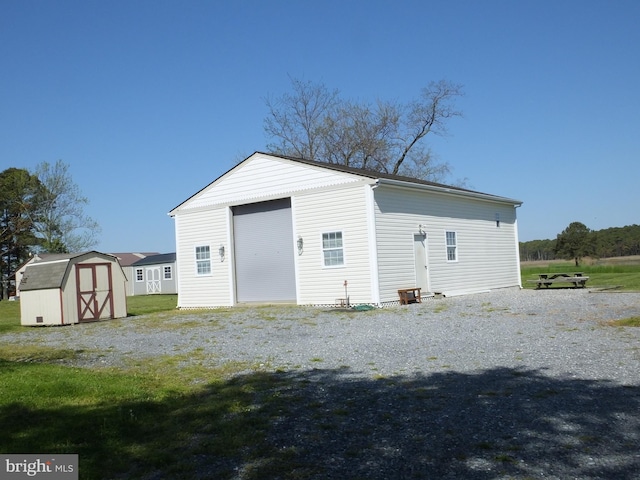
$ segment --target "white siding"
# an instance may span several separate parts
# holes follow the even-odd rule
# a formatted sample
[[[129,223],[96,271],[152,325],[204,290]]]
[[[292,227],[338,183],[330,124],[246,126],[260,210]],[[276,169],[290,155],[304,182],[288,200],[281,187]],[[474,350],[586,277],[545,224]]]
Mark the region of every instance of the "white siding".
[[[63,325],[60,289],[37,290],[23,291],[20,301],[21,317],[21,325],[27,326],[58,325]],[[70,318],[64,318],[64,324],[73,323],[78,323],[77,316]],[[42,317],[42,323],[37,322],[37,317]]]
[[[250,203],[268,199],[290,197],[291,193],[349,183],[362,182],[361,177],[347,173],[337,172],[308,165],[300,164],[276,157],[260,154],[256,154],[217,180],[180,206],[178,210],[187,210],[216,205],[233,203],[240,204]]]
[[[453,192],[442,192],[422,186],[397,186],[382,182],[372,190],[376,181],[367,176],[341,172],[264,154],[256,153],[169,213],[175,217],[179,308],[227,306],[235,304],[234,257],[231,206],[291,197],[295,254],[297,304],[333,304],[337,299],[345,297],[344,281],[352,304],[398,301],[397,289],[415,286],[414,235],[419,233],[418,225],[425,225],[431,291],[454,295],[520,284],[515,208],[508,199],[485,199]],[[324,267],[322,252],[322,233],[337,232],[343,233],[345,265],[338,267]],[[196,276],[195,246],[210,245],[212,275]],[[448,229],[457,233],[458,262],[447,262],[445,233]],[[219,245],[225,245],[226,258],[222,262],[218,254]],[[297,253],[298,237],[303,241],[303,252]],[[496,227],[496,214],[500,215],[500,226]]]
[[[178,284],[178,308],[202,308],[220,306],[228,306],[233,304],[230,286],[231,250],[228,240],[228,232],[229,224],[227,207],[220,207],[212,210],[202,211],[185,214],[175,215],[176,234],[177,275],[180,280]],[[211,254],[211,275],[196,275],[195,246],[209,245]],[[221,259],[218,252],[221,245],[225,246],[225,258]]]
[[[62,301],[62,305],[57,304],[56,308],[61,308],[64,319],[64,323],[79,323],[78,298],[78,287],[77,285],[75,268],[74,267],[68,270],[68,278],[59,292],[60,298],[58,302]]]
[[[127,296],[135,295],[135,268],[128,266],[122,266],[122,269],[125,276],[126,282],[126,286],[125,290]]]
[[[303,253],[297,256],[298,284],[298,304],[332,304],[338,299],[345,297],[344,280],[348,282],[347,291],[352,304],[373,302],[372,283],[370,268],[368,229],[368,218],[366,214],[366,196],[370,187],[364,184],[347,188],[338,188],[331,191],[314,192],[297,195],[293,203],[295,238],[301,237],[304,243]],[[343,235],[344,257],[345,265],[341,267],[325,267],[322,254],[322,233],[342,231]]]
[[[514,205],[435,193],[422,190],[381,186],[374,190],[381,302],[397,300],[397,289],[412,286],[415,282],[415,269],[413,245],[413,235],[419,232],[418,225],[425,225],[423,229],[427,234],[427,253],[431,290],[449,295],[478,292],[501,287],[520,285],[516,243],[516,219]],[[457,238],[457,262],[447,262],[445,231],[455,231]],[[496,226],[496,214],[500,216],[500,226]]]

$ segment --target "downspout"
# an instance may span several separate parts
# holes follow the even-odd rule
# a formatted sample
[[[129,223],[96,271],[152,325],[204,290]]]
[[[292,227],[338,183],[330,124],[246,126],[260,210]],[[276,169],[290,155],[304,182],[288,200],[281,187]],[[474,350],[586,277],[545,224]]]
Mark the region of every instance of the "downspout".
[[[372,193],[379,185],[379,180],[377,180],[372,184],[368,184],[369,188],[367,191],[367,200],[366,204],[368,220],[367,225],[369,241],[369,264],[371,279],[371,298],[373,304],[380,306],[380,297],[379,274],[378,264],[377,241],[374,194]]]
[[[229,253],[224,255],[227,262],[227,279],[229,291],[228,292],[228,300],[229,306],[236,306],[237,302],[235,266],[235,251],[233,247],[235,243],[234,239],[235,233],[233,229],[233,215],[231,206],[226,206],[226,223],[227,227],[226,232],[227,249]]]
[[[516,212],[514,227],[515,239],[515,251],[517,263],[517,267],[518,285],[521,290],[522,288],[521,267],[520,263],[519,246],[518,223],[517,214]],[[518,204],[514,206],[514,211],[522,205],[523,204]]]

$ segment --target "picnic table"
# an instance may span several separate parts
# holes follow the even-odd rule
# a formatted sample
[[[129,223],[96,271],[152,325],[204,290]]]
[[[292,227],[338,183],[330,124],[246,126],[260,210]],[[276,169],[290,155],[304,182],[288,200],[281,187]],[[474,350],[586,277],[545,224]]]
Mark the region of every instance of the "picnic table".
[[[588,276],[584,276],[583,272],[567,273],[540,273],[537,280],[529,280],[527,281],[537,283],[537,288],[541,288],[543,285],[547,288],[554,283],[559,282],[564,282],[573,283],[574,288],[583,288],[589,278]]]

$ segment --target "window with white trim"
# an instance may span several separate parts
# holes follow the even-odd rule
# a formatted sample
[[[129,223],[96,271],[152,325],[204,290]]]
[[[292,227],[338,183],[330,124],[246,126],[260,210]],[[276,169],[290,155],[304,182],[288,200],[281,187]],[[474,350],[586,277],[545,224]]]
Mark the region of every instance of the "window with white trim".
[[[197,275],[211,275],[211,264],[210,245],[205,245],[203,246],[195,246],[196,267],[196,271]]]
[[[323,258],[324,266],[329,267],[344,266],[343,236],[341,231],[337,231],[335,232],[322,233],[322,240]]]
[[[453,262],[457,261],[457,239],[456,232],[452,231],[445,231],[446,239],[447,261]]]
[[[172,278],[172,267],[170,266],[164,266],[163,271],[163,276],[164,280],[171,280]]]
[[[143,270],[142,268],[136,268],[135,270],[136,282],[140,282],[144,281],[144,277]]]

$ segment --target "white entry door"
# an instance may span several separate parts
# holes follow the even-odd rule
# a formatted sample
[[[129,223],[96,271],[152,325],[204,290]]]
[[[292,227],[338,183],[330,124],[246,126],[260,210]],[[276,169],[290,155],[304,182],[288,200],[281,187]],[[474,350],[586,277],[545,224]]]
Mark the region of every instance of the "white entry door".
[[[161,293],[161,285],[160,266],[156,267],[146,267],[147,294]]]
[[[429,292],[429,274],[428,267],[427,244],[427,233],[423,234],[414,234],[414,252],[415,264],[416,286],[421,288],[421,293]]]

